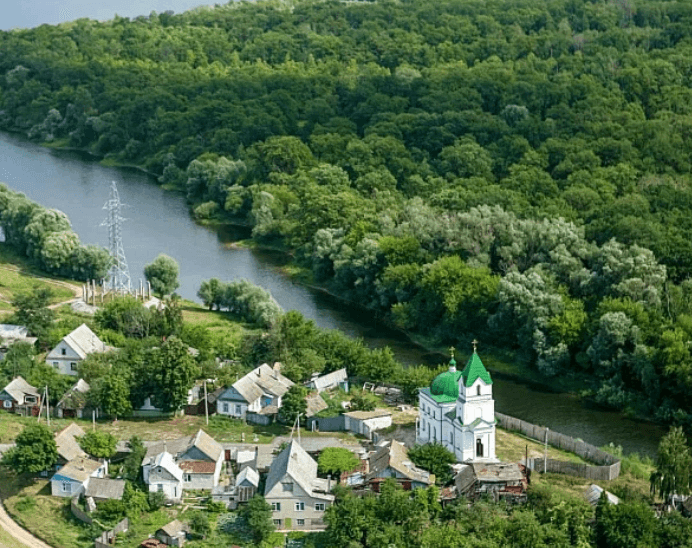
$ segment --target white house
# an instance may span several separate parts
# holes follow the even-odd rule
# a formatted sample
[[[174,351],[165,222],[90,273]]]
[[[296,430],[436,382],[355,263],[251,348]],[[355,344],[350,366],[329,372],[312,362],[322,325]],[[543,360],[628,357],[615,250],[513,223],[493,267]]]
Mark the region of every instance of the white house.
[[[183,471],[178,467],[170,453],[164,451],[151,458],[145,457],[143,464],[143,478],[145,483],[149,488],[149,492],[163,492],[167,500],[178,502],[182,499],[183,487]]]
[[[0,405],[5,411],[22,413],[21,412],[25,411],[30,415],[32,409],[38,406],[40,401],[40,396],[36,388],[32,386],[24,379],[20,376],[17,376],[0,391]]]
[[[217,398],[217,413],[231,417],[245,419],[248,412],[259,413],[266,411],[276,413],[281,406],[281,398],[294,383],[280,373],[280,364],[276,363],[273,368],[266,364],[261,365],[237,381]]]
[[[57,369],[60,373],[70,375],[78,375],[78,363],[86,358],[89,354],[96,353],[102,353],[113,349],[105,345],[91,329],[86,324],[82,324],[77,328],[63,338],[57,346],[50,351],[46,357],[46,363]]]
[[[51,479],[51,492],[53,496],[68,497],[72,497],[85,491],[91,478],[102,478],[106,476],[108,469],[107,463],[102,463],[89,458],[85,456],[80,456],[71,460],[56,472]]]
[[[462,462],[497,462],[495,454],[495,429],[494,402],[492,394],[492,380],[489,373],[484,366],[474,347],[474,351],[462,371],[457,371],[454,356],[450,361],[449,370],[437,376],[430,386],[419,390],[419,413],[416,432],[416,440],[418,444],[433,443],[441,443],[456,455],[457,459]]]
[[[223,467],[224,455],[223,447],[203,431],[199,430],[196,435],[178,439],[159,442],[149,445],[143,462],[145,483],[148,483],[146,470],[151,468],[154,461],[164,453],[170,455],[172,461],[181,472],[182,476],[181,489],[206,489],[211,490],[219,484],[220,475]]]
[[[330,492],[329,481],[317,477],[317,464],[296,441],[292,440],[288,445],[272,462],[266,482],[264,494],[265,500],[272,506],[273,521],[277,529],[319,530],[325,528],[323,521],[324,510],[334,502],[334,497]]]

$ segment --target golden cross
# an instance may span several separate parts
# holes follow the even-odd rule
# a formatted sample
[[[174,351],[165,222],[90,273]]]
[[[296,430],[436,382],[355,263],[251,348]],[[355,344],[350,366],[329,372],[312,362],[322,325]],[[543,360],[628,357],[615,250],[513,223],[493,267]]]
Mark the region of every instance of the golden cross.
[[[452,360],[454,357],[454,355],[455,349],[453,346],[449,348],[450,353],[451,355]]]
[[[478,342],[475,338],[472,342],[474,353],[476,352]]]

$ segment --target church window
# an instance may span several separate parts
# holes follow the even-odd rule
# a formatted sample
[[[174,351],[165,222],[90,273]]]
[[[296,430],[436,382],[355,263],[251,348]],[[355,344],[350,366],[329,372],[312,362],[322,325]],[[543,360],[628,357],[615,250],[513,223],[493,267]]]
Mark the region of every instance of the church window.
[[[476,442],[476,456],[479,457],[483,457],[483,444],[481,440],[482,439],[477,439]]]
[[[479,385],[477,385],[477,395],[480,396],[481,394],[481,386]]]

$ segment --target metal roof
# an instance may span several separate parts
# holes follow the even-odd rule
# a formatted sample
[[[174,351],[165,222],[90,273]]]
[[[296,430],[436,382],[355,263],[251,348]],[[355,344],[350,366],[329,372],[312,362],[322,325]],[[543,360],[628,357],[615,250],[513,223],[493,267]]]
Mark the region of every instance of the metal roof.
[[[123,495],[126,482],[125,480],[102,478],[90,478],[85,494],[85,497],[92,497],[102,499],[117,500],[121,500]]]
[[[587,501],[593,506],[597,505],[604,490],[599,486],[595,484],[591,484],[585,489],[584,496]],[[617,496],[607,491],[605,491],[608,502],[615,505],[619,504],[620,500]]]
[[[16,376],[3,390],[7,393],[19,404],[23,404],[25,395],[31,395],[40,398],[40,395],[35,387],[31,386],[25,379],[20,376]]]
[[[56,434],[55,439],[59,456],[68,461],[81,456],[85,457],[88,455],[80,446],[76,438],[86,435],[85,434],[84,430],[74,422],[72,423]]]
[[[180,468],[175,462],[172,455],[165,451],[158,455],[154,458],[151,465],[153,469],[155,467],[160,467],[168,471],[176,480],[181,481],[183,476],[183,472]]]
[[[240,471],[235,480],[236,487],[246,481],[248,482],[256,488],[258,487],[260,478],[259,473],[250,466],[246,466]]]

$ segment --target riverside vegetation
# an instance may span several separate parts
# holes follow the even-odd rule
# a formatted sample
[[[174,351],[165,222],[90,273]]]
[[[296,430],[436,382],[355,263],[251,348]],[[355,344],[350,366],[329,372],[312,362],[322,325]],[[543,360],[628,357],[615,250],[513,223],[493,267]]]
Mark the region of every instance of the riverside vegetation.
[[[586,392],[604,405],[690,427],[692,392],[692,228],[690,71],[692,8],[688,3],[663,1],[539,0],[348,2],[301,0],[242,3],[102,22],[88,20],[0,33],[0,126],[58,146],[83,148],[116,162],[140,165],[159,176],[161,184],[186,194],[198,219],[248,223],[257,241],[288,249],[314,279],[434,344],[458,344],[476,338],[500,343],[547,376],[580,375]],[[47,264],[67,246],[79,257],[87,255],[63,225],[37,254]],[[55,265],[56,270],[73,268],[73,260]]]

